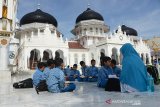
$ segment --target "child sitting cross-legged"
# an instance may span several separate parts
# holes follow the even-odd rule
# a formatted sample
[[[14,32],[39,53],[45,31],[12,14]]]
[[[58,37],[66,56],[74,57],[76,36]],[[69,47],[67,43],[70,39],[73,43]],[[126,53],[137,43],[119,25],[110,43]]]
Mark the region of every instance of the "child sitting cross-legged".
[[[78,71],[77,68],[77,64],[74,64],[72,70],[70,71],[69,80],[70,81],[75,81],[75,79],[78,79],[80,75],[79,69]]]
[[[66,92],[70,92],[74,90],[75,90],[76,86],[74,83],[67,83],[66,87],[65,84],[64,72],[62,70],[64,65],[63,60],[61,58],[57,58],[56,60],[55,58],[55,65],[56,67],[52,69],[50,73],[49,74],[48,78],[46,80],[48,87],[48,91],[53,93]]]

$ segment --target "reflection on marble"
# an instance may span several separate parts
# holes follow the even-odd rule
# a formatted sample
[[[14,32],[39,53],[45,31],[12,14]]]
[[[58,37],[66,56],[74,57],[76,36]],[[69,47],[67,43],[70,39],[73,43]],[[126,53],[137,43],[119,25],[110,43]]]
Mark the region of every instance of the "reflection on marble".
[[[41,92],[38,96],[34,88],[28,89],[15,89],[12,87],[12,83],[18,81],[31,77],[31,73],[20,73],[20,74],[12,76],[12,82],[8,83],[1,83],[0,86],[0,107],[108,107],[106,106],[113,107],[131,107],[135,106],[146,107],[159,107],[160,105],[160,85],[155,87],[156,92],[152,93],[146,93],[148,92],[140,93],[123,93],[109,92],[105,92],[104,89],[98,88],[96,87],[96,83],[83,83],[75,82],[77,86],[76,90],[74,92],[62,93],[57,93]]]

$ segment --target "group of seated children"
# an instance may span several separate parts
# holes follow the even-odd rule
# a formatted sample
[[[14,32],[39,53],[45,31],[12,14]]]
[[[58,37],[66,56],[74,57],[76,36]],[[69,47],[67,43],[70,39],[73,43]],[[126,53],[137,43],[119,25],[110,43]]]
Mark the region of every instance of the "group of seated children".
[[[76,78],[79,82],[96,82],[98,78],[98,69],[95,65],[95,63],[96,63],[94,59],[91,60],[91,65],[90,67],[86,66],[85,62],[83,61],[80,62],[82,73],[82,74],[81,76],[79,70],[77,70],[77,64],[74,64],[72,68],[70,70],[68,66],[65,70],[64,68],[64,72],[67,80],[71,81],[75,81]]]
[[[142,91],[146,91],[148,88],[148,83],[149,85],[147,71],[145,66],[143,62],[138,54],[131,44],[127,43],[122,46],[120,50],[123,56],[122,65],[122,72],[116,65],[116,61],[111,59],[110,57],[104,56],[101,60],[101,67],[98,69],[95,65],[96,61],[95,60],[91,60],[91,65],[90,67],[86,66],[85,62],[83,61],[80,62],[82,72],[82,76],[80,73],[77,69],[77,64],[73,65],[72,69],[69,68],[69,66],[63,70],[64,64],[63,65],[63,61],[60,57],[54,60],[48,60],[47,64],[49,65],[46,68],[43,62],[39,63],[35,73],[34,72],[33,79],[33,83],[36,87],[38,85],[40,81],[45,80],[46,80],[48,91],[53,93],[60,92],[68,92],[73,91],[76,87],[74,83],[68,83],[66,86],[65,81],[65,79],[69,81],[73,81],[76,79],[80,82],[97,82],[97,86],[100,87],[105,88],[106,85],[109,80],[110,76],[111,76],[118,79],[120,86],[122,92],[129,92]]]
[[[102,63],[103,63],[101,67],[98,69],[99,68],[95,66],[96,62],[93,58],[91,61],[91,66],[89,67],[86,65],[84,61],[82,61],[80,62],[82,74],[81,76],[80,73],[77,69],[77,64],[74,64],[72,68],[70,69],[68,65],[68,67],[64,69],[65,77],[66,75],[66,80],[73,81],[75,81],[76,78],[79,82],[99,82],[97,83],[98,87],[100,87],[104,88],[106,85],[108,78],[109,75],[114,75],[118,78],[119,78],[121,70],[121,69],[116,66],[116,60],[112,59],[112,61],[110,57],[103,57],[102,59]]]
[[[58,58],[54,60],[48,60],[47,63],[47,68],[45,64],[45,63],[42,62],[38,63],[37,68],[34,74],[33,75],[33,83],[36,88],[40,82],[41,81],[45,80],[47,85],[48,91],[53,93],[64,92],[70,92],[74,90],[75,90],[76,87],[74,83],[65,83],[65,77],[63,71],[63,65],[64,67],[63,60],[60,58]]]
[[[33,82],[34,86],[37,86],[40,82],[41,81],[45,80],[47,85],[48,91],[51,92],[55,93],[60,92],[69,92],[74,90],[76,86],[75,85],[74,83],[69,83],[65,82],[65,80],[70,81],[75,81],[76,78],[79,82],[97,82],[98,86],[104,88],[107,82],[109,74],[116,74],[118,78],[119,76],[121,71],[116,65],[116,61],[114,60],[111,61],[111,58],[109,57],[104,57],[103,60],[103,66],[99,69],[95,66],[96,62],[93,58],[91,61],[91,66],[86,66],[85,62],[83,61],[80,62],[82,72],[82,76],[79,71],[78,69],[77,71],[77,64],[74,64],[72,68],[70,70],[69,65],[67,68],[63,69],[64,67],[63,60],[60,58],[59,58],[55,60],[48,60],[47,62],[47,66],[42,62],[38,63],[37,68],[34,74],[33,75]],[[112,62],[113,63],[111,65],[110,62]]]

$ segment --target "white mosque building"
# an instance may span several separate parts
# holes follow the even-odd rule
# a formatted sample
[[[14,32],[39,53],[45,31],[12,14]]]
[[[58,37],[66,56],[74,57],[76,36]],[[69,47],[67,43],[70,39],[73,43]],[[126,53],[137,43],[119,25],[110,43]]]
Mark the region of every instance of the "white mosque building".
[[[121,59],[120,49],[123,44],[127,43],[131,43],[135,48],[141,57],[145,64],[151,64],[151,51],[149,47],[144,43],[141,37],[139,37],[137,31],[132,28],[128,27],[125,25],[118,26],[116,30],[111,33],[108,25],[106,25],[102,15],[95,11],[89,8],[88,8],[78,16],[73,30],[70,31],[75,35],[74,40],[69,40],[63,37],[62,32],[58,31],[57,27],[58,23],[56,19],[48,13],[44,12],[40,9],[38,9],[35,11],[24,15],[20,21],[20,26],[17,30],[15,22],[16,17],[12,17],[13,20],[11,24],[7,24],[14,26],[12,29],[3,29],[1,26],[3,26],[3,18],[2,14],[4,10],[0,9],[0,42],[0,60],[0,70],[4,68],[4,63],[2,67],[2,62],[6,62],[5,65],[10,71],[15,72],[19,70],[27,71],[35,68],[38,62],[42,61],[46,61],[53,58],[58,57],[63,58],[65,65],[69,65],[71,66],[76,63],[78,65],[81,60],[85,61],[87,65],[90,65],[90,60],[95,59],[98,67],[100,64],[100,57],[105,55],[110,57],[116,60],[120,66],[122,57]],[[8,9],[12,10],[13,6],[8,5]],[[16,16],[16,11],[12,12],[12,16]],[[14,2],[17,0],[8,0],[8,2]],[[12,33],[6,37],[8,31]],[[9,43],[4,45],[6,39]],[[0,7],[3,7],[3,3],[0,3]],[[5,1],[7,0],[0,0]]]

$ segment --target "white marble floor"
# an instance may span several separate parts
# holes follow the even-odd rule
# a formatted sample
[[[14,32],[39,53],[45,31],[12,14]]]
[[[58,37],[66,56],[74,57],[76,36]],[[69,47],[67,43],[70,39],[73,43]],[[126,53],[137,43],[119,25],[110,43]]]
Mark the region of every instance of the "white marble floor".
[[[160,107],[160,84],[159,86],[155,86],[155,92],[153,93],[146,93],[148,92],[142,93],[122,93],[110,92],[106,92],[102,89],[96,87],[96,83],[83,83],[75,82],[77,86],[76,90],[74,92],[62,93],[56,93],[42,92],[38,95],[34,89],[33,88],[29,89],[15,89],[11,86],[13,82],[25,79],[29,77],[31,77],[31,75],[27,73],[20,73],[22,74],[12,76],[12,82],[8,83],[0,83],[0,107],[132,107],[136,106],[143,107]]]

